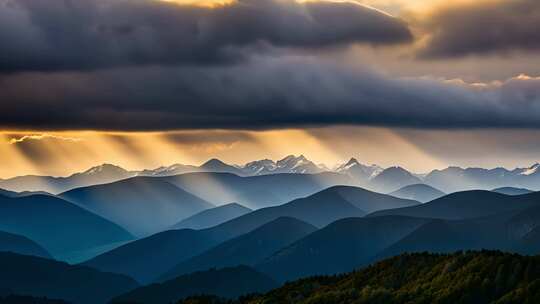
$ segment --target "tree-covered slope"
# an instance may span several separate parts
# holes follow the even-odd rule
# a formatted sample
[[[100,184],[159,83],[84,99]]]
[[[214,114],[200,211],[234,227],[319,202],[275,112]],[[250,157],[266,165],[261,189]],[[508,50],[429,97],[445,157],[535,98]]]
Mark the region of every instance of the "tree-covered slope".
[[[423,253],[401,255],[381,262],[362,270],[341,276],[325,277],[314,277],[289,283],[264,295],[250,297],[235,302],[239,304],[263,304],[276,303],[315,304],[343,303],[366,304],[497,304],[527,304],[540,303],[540,257],[523,256],[492,251],[483,251],[443,255]],[[185,304],[220,303],[214,298],[192,298],[181,303]]]

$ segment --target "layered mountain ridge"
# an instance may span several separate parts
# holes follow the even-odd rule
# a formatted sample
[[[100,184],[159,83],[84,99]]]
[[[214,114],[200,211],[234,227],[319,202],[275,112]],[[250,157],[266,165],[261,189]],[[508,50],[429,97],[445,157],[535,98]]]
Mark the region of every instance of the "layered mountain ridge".
[[[182,174],[199,172],[228,173],[240,176],[260,176],[280,174],[316,174],[324,172],[332,172],[346,176],[354,180],[357,185],[374,190],[387,193],[399,190],[400,188],[416,184],[426,184],[443,192],[448,193],[459,191],[480,189],[485,190],[510,187],[526,190],[540,190],[540,164],[534,164],[528,167],[518,168],[511,170],[499,167],[494,169],[449,167],[445,169],[437,169],[425,174],[417,174],[398,166],[386,168],[373,164],[369,165],[364,164],[353,158],[330,169],[322,164],[317,164],[303,155],[298,156],[290,155],[280,160],[263,159],[249,162],[243,165],[234,165],[228,164],[218,159],[212,159],[199,166],[180,164],[176,164],[138,171],[132,171],[110,164],[104,164],[67,177],[35,176],[36,175],[20,176],[8,179],[0,179],[0,189],[17,192],[28,191],[43,191],[57,194],[76,188],[99,184],[104,184],[137,176],[154,177],[168,177]]]

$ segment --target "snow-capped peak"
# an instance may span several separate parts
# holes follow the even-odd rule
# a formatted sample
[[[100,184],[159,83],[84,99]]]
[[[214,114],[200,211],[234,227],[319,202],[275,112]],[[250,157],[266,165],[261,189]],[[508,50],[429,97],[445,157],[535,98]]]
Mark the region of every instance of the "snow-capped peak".
[[[381,173],[384,169],[376,165],[366,165],[362,164],[355,158],[351,158],[348,162],[337,166],[334,170],[336,172],[350,175],[350,176],[362,179],[371,179]]]
[[[106,163],[99,166],[96,166],[91,168],[84,172],[82,173],[86,175],[91,175],[98,174],[106,172],[127,172],[126,170],[118,166]]]
[[[337,166],[335,170],[335,171],[340,172],[348,170],[355,166],[357,166],[361,165],[356,158],[351,158],[348,162]]]
[[[537,173],[540,169],[540,164],[536,164],[528,168],[523,170],[520,174],[523,175],[527,175],[525,176],[531,175]]]

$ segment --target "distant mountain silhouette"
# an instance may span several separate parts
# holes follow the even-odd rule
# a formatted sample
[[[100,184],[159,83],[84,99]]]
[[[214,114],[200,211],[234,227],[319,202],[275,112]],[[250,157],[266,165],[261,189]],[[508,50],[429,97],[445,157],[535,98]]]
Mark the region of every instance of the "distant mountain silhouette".
[[[159,178],[145,177],[136,177],[108,184],[91,186],[72,190],[59,195],[63,198],[114,222],[118,224],[137,236],[145,236],[162,231],[177,223],[181,219],[191,216],[206,209],[214,207],[213,205]]]
[[[17,192],[0,189],[0,196],[4,196],[13,198],[30,196],[35,195],[43,195],[54,196],[54,195],[47,192],[41,191],[29,191]]]
[[[386,193],[396,191],[400,188],[410,185],[423,183],[447,193],[470,190],[487,190],[504,187],[510,187],[531,189],[536,191],[540,191],[540,164],[535,164],[529,167],[510,170],[503,168],[488,169],[451,167],[441,170],[434,170],[426,174],[414,174],[400,167],[391,167],[385,170],[378,165],[364,165],[354,158],[343,164],[338,165],[332,170],[321,164],[316,164],[302,155],[298,156],[290,155],[278,161],[266,159],[253,161],[241,166],[228,164],[218,159],[212,159],[200,166],[177,164],[139,171],[129,171],[117,166],[109,164],[104,164],[67,177],[35,176],[20,176],[4,180],[0,178],[0,188],[16,192],[29,191],[43,191],[55,194],[77,188],[100,184],[109,183],[136,176],[165,177],[174,176],[188,173],[207,172],[229,173],[239,176],[260,176],[278,174],[313,174],[335,172],[350,178],[348,185],[360,186]],[[235,201],[248,205],[245,201],[233,199],[225,199],[217,202],[223,204]],[[288,197],[288,200],[299,197]],[[383,177],[377,177],[384,172]]]
[[[46,258],[51,258],[50,254],[42,247],[33,241],[26,237],[10,233],[0,231],[0,252],[11,252],[25,255],[29,255],[41,257]]]
[[[502,194],[509,195],[521,195],[533,193],[534,191],[529,190],[524,188],[506,187],[501,187],[503,188],[497,188],[490,191],[495,192]]]
[[[414,200],[397,198],[392,196],[370,191],[359,187],[341,186],[334,186],[322,191],[317,194],[322,195],[326,195],[325,199],[330,201],[333,200],[345,200],[366,213],[371,213],[380,210],[391,209],[403,207],[419,205],[419,202]]]
[[[445,193],[439,190],[427,185],[423,184],[415,184],[413,185],[406,186],[396,191],[390,193],[390,195],[401,198],[414,200],[422,202],[428,202],[441,197],[445,195]]]
[[[465,169],[457,167],[452,167],[442,170],[434,170],[425,177],[424,182],[447,193],[459,191],[479,189],[487,190],[496,188],[507,187],[513,187],[540,190],[540,163],[527,168],[519,168],[512,170],[508,170],[504,168],[487,169],[479,168],[469,168]]]
[[[500,304],[537,303],[540,296],[538,285],[540,278],[540,257],[530,257],[493,251],[482,251],[480,252],[459,252],[448,255],[421,253],[401,255],[381,262],[364,269],[339,276],[318,276],[291,282],[279,288],[262,295],[249,296],[237,301],[226,301],[208,297],[193,297],[177,304],[242,304],[265,303],[373,303],[396,304],[452,303],[459,304],[494,303]]]
[[[229,165],[225,163],[218,159],[213,158],[209,160],[199,167],[199,171],[202,172],[226,173],[229,173],[241,176],[245,174],[243,172],[241,169],[231,165]]]
[[[18,193],[13,191],[3,190],[5,189],[0,189],[0,196],[11,197],[17,197],[18,195]]]
[[[70,265],[64,263],[42,258],[15,254],[11,253],[0,252],[0,285],[14,294],[19,294],[37,297],[46,297],[54,299],[62,299],[75,304],[94,304],[105,303],[114,296],[128,291],[139,286],[136,282],[130,278],[122,275],[100,272],[90,268]]]
[[[202,211],[192,216],[181,221],[173,226],[172,225],[172,229],[194,229],[196,230],[208,228],[218,225],[248,213],[253,210],[236,203],[229,204],[213,208]]]
[[[105,164],[88,169],[86,171],[66,177],[34,176],[33,175],[21,176],[4,180],[0,180],[0,187],[7,190],[19,192],[28,191],[43,191],[55,194],[67,191],[75,188],[99,184],[108,183],[135,176],[136,172],[131,172],[117,166],[109,164]]]
[[[408,252],[450,253],[461,250],[471,250],[496,249],[508,251],[512,249],[511,243],[504,233],[505,232],[500,221],[488,218],[484,219],[471,219],[459,221],[433,220],[421,227],[404,238],[378,254],[373,260],[376,261]]]
[[[317,230],[316,227],[296,219],[288,217],[281,217],[250,232],[225,242],[197,256],[187,260],[179,264],[162,276],[159,280],[164,281],[188,273],[205,270],[212,268],[220,268],[241,265],[246,265],[251,266],[256,264],[280,249],[309,234]]]
[[[330,188],[307,197],[294,200],[288,203],[278,206],[259,209],[253,212],[238,218],[232,221],[257,224],[267,223],[280,217],[287,216],[293,217],[309,223],[318,227],[322,227],[336,220],[347,217],[359,217],[364,216],[366,212],[356,207],[354,203],[343,197],[338,190],[340,188]],[[354,188],[362,191],[364,189]]]
[[[488,191],[481,191],[469,191],[453,193],[425,204],[416,206],[396,209],[379,211],[369,215],[370,216],[397,215],[454,220],[474,218],[493,215],[504,212],[523,210],[530,207],[540,205],[540,193],[535,193],[518,196],[510,196]]]
[[[139,288],[113,299],[111,303],[118,303],[163,304],[173,303],[184,298],[195,295],[208,294],[216,295],[222,298],[229,298],[233,299],[248,294],[265,292],[278,286],[277,283],[270,278],[246,266],[239,266],[231,268],[215,269],[202,272],[197,272],[179,277],[169,281],[159,284],[154,284]]]
[[[27,196],[29,197],[11,198],[0,196],[0,230],[24,236],[42,245],[55,257],[66,252],[81,250],[102,245],[131,239],[132,237],[129,233],[115,224],[102,218],[71,203],[56,197],[40,195]]]
[[[197,172],[200,171],[199,167],[191,165],[176,164],[169,166],[162,166],[155,169],[148,169],[137,172],[137,176],[148,176],[153,177],[172,176],[181,174]]]
[[[305,174],[277,174],[248,177],[240,177],[236,175],[224,173],[190,173],[181,175],[163,178],[167,181],[203,199],[216,205],[221,205],[236,202],[251,209],[255,209],[279,205],[300,197],[305,197],[329,187],[337,185],[353,185],[354,183],[351,178],[343,175],[332,173],[324,173],[311,175]]]
[[[386,169],[372,179],[370,183],[372,188],[379,192],[387,193],[393,191],[397,191],[397,190],[406,186],[417,184],[421,184],[423,180],[421,180],[408,171],[400,167],[392,167],[387,169]]]
[[[84,264],[101,270],[126,274],[142,282],[147,282],[156,278],[176,265],[209,249],[223,242],[249,232],[265,224],[282,217],[293,217],[316,226],[321,227],[341,218],[362,216],[367,213],[359,209],[346,199],[334,187],[305,198],[294,200],[286,204],[257,210],[211,228],[200,230],[193,230],[187,229],[167,231],[127,244],[98,256]],[[415,202],[395,198],[390,196],[380,195],[388,198],[390,202],[400,202],[407,205]],[[355,187],[361,193],[371,194],[371,192]],[[355,203],[360,203],[363,196],[357,196]]]
[[[350,271],[367,263],[379,252],[412,232],[430,220],[397,216],[389,217],[365,218],[352,218],[340,220],[322,229],[311,234],[291,245],[284,248],[255,267],[261,271],[281,281],[285,281],[313,275],[328,274],[333,274]]]
[[[462,220],[432,220],[404,238],[383,251],[374,260],[378,260],[406,252],[421,252],[425,251],[443,253],[449,253],[459,250],[469,250],[492,249],[528,254],[540,254],[540,247],[530,242],[534,237],[535,229],[540,226],[540,206],[536,205],[523,210],[505,211],[491,216]]]
[[[166,231],[135,241],[126,244],[97,256],[81,264],[89,266],[103,271],[124,274],[134,278],[139,282],[144,283],[149,283],[153,280],[179,263],[187,259],[199,254],[220,243],[230,238],[239,235],[221,235],[219,230],[217,231],[209,229],[201,230],[182,229]]]

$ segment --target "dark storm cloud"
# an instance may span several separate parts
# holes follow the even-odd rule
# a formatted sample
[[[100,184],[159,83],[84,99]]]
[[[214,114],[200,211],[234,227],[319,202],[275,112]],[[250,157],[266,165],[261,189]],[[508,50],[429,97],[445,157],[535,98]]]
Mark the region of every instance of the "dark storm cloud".
[[[161,130],[218,128],[229,129],[264,129],[342,124],[413,127],[425,128],[506,127],[540,128],[540,79],[521,77],[497,84],[474,86],[457,82],[449,83],[425,79],[391,79],[371,71],[324,62],[319,59],[281,58],[262,58],[242,65],[206,68],[135,68],[110,71],[57,73],[40,73],[18,74],[0,78],[0,100],[10,101],[0,103],[0,128],[17,129],[89,129],[112,130]]]
[[[412,36],[406,24],[400,20],[375,10],[353,3],[325,2],[313,2],[300,4],[292,0],[240,0],[233,4],[217,8],[209,8],[171,3],[153,0],[0,0],[0,72],[72,70],[87,70],[112,67],[151,64],[165,65],[180,64],[196,65],[235,62],[242,59],[259,46],[273,47],[314,48],[329,47],[353,43],[390,44],[412,41]]]
[[[45,134],[45,135],[9,136],[11,139],[9,143],[19,151],[23,155],[34,164],[39,165],[48,165],[53,164],[58,161],[57,156],[58,151],[65,151],[78,143],[80,139]]]
[[[505,53],[517,50],[532,51],[540,50],[540,0],[520,0],[504,1],[500,0],[492,1],[480,1],[470,4],[445,7],[431,15],[429,21],[425,26],[432,36],[426,48],[420,53],[423,58],[433,58],[456,57],[474,54]]]

